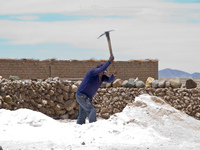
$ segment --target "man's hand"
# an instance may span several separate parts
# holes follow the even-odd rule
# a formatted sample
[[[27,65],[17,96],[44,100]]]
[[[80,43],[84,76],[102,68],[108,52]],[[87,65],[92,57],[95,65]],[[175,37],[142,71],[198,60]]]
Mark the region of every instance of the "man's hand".
[[[114,60],[114,56],[112,54],[109,59],[110,62],[113,62]]]
[[[117,71],[115,69],[113,72],[113,76],[116,76],[117,75]]]

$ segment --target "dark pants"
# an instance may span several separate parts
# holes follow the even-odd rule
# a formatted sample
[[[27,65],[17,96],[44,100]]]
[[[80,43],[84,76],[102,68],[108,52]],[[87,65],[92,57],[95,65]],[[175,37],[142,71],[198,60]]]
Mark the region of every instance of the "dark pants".
[[[96,120],[96,110],[91,101],[88,97],[76,94],[76,99],[79,104],[79,113],[77,121],[77,124],[85,124],[85,120],[88,115],[89,121],[89,123],[95,122]]]

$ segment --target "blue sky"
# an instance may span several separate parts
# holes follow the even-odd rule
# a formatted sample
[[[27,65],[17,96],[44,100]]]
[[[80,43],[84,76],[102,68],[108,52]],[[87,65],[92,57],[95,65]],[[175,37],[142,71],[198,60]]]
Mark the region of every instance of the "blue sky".
[[[17,58],[17,59],[21,58],[38,59],[43,59],[41,60],[48,59],[55,59],[60,58],[58,59],[64,60],[69,59],[67,60],[74,59],[80,59],[78,60],[85,59],[94,59],[93,57],[88,57],[84,58],[84,53],[90,53],[91,55],[103,55],[100,53],[95,52],[93,49],[87,49],[75,47],[68,44],[55,44],[51,43],[32,45],[20,45],[4,44],[5,41],[8,41],[6,40],[0,40],[0,46],[2,50],[0,51],[1,58]],[[106,56],[107,55],[103,56],[106,57]]]
[[[105,31],[113,29],[116,30],[111,33],[111,39],[115,60],[148,59],[159,59],[159,69],[171,68],[189,72],[200,72],[198,65],[200,61],[198,57],[200,44],[200,0],[152,0],[151,2],[148,0],[130,0],[118,1],[114,0],[106,1],[88,0],[84,1],[78,0],[73,1],[65,0],[42,0],[32,0],[28,1],[22,0],[0,0],[1,5],[0,8],[0,58],[15,58],[19,59],[23,58],[38,59],[79,59],[109,59],[109,52],[107,42],[105,37],[98,39],[96,38]]]
[[[4,20],[19,21],[31,21],[42,22],[46,22],[63,21],[68,21],[81,20],[85,20],[93,18],[98,18],[98,16],[90,15],[73,15],[57,14],[59,13],[55,14],[47,13],[49,14],[14,14],[0,15],[0,20]],[[107,15],[109,16],[101,16],[104,18],[111,18],[109,19],[116,18],[128,18],[129,16],[109,15],[111,16]]]

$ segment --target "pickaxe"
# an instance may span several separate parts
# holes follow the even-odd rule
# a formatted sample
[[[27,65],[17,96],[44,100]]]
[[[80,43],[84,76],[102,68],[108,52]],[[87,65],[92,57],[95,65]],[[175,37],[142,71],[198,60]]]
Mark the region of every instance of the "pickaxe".
[[[108,43],[110,54],[112,57],[113,55],[111,44],[109,32],[110,32],[115,30],[109,30],[111,31],[107,31],[99,36],[98,38],[98,40],[101,36],[106,35]]]

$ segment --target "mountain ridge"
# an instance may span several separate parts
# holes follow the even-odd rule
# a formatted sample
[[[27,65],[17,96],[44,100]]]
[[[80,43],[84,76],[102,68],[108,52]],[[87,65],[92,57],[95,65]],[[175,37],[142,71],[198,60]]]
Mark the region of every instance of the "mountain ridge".
[[[179,70],[167,68],[162,70],[159,70],[158,74],[160,79],[161,78],[173,78],[177,77],[180,78],[200,78],[200,73],[196,72],[191,74],[190,73]]]

